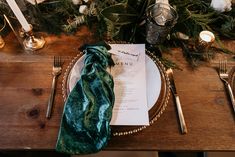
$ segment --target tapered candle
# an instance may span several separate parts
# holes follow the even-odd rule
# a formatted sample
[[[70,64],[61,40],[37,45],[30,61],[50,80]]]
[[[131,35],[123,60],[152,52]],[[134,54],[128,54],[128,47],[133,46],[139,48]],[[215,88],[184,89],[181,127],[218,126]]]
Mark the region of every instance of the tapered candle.
[[[6,1],[12,10],[16,17],[19,21],[21,25],[24,30],[25,31],[27,32],[31,30],[31,28],[29,24],[22,13],[20,9],[16,3],[15,0],[6,0]]]

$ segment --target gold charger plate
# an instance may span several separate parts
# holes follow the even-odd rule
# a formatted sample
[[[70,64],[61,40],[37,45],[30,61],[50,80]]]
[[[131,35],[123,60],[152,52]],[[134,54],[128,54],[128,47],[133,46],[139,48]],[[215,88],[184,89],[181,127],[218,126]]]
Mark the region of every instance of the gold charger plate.
[[[169,80],[164,67],[157,57],[150,53],[151,52],[146,51],[146,55],[152,60],[158,69],[160,74],[161,83],[161,87],[159,93],[158,98],[149,111],[149,115],[150,125],[146,126],[123,126],[111,125],[112,135],[115,136],[129,135],[130,134],[136,133],[152,125],[161,115],[165,109],[167,105],[169,99],[170,91],[169,84]],[[64,74],[62,84],[62,90],[64,101],[66,101],[66,99],[69,93],[71,86],[70,84],[71,80],[71,72],[73,68],[77,61],[84,55],[80,52],[70,63],[67,68]],[[83,68],[79,66],[80,70]]]

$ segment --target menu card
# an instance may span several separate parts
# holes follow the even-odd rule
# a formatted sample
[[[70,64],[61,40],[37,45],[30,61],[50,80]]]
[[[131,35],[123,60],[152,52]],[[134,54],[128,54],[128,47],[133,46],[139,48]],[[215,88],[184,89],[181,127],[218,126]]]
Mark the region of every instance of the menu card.
[[[114,61],[115,66],[110,69],[110,72],[113,77],[114,81],[115,103],[114,105],[112,119],[110,125],[149,125],[149,120],[147,103],[146,86],[145,51],[145,44],[110,44],[111,48],[110,53],[112,53],[112,57]]]

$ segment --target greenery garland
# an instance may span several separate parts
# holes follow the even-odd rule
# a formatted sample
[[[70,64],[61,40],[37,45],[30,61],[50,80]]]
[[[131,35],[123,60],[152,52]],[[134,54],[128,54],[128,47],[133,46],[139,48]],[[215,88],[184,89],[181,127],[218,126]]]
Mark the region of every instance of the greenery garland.
[[[25,0],[22,1],[27,9],[22,9],[25,15],[31,15],[26,17],[37,31],[44,31],[50,33],[58,34],[63,32],[68,33],[74,33],[80,25],[85,24],[91,26],[96,21],[98,26],[98,30],[101,38],[112,40],[122,40],[135,43],[144,42],[145,30],[144,25],[141,24],[145,18],[145,10],[150,4],[155,3],[155,0],[97,0],[89,0],[86,4],[83,0],[80,5],[75,5],[72,0],[49,0],[39,4],[33,5]],[[194,64],[196,60],[200,60],[201,56],[199,54],[194,48],[189,41],[182,40],[175,36],[179,31],[191,39],[190,41],[196,41],[199,33],[203,30],[209,30],[215,33],[217,42],[220,43],[220,37],[224,38],[235,39],[235,10],[234,6],[230,12],[219,12],[210,7],[210,0],[169,0],[169,3],[176,8],[179,17],[177,23],[171,33],[171,37],[161,45],[157,46],[158,50],[161,51],[173,46],[179,46],[184,50],[184,54],[191,63]],[[14,17],[10,9],[4,0],[0,0],[0,13],[1,15],[5,14],[9,17]],[[88,5],[87,15],[79,12],[79,7],[82,5]],[[220,50],[228,53],[235,53],[225,49],[221,44]],[[0,26],[3,24],[3,17],[0,15]],[[94,15],[90,12],[94,12],[94,8],[96,9]]]
[[[59,33],[67,31],[67,33],[72,33],[83,23],[87,24],[95,19],[99,21],[103,20],[107,23],[105,28],[99,28],[105,31],[118,30],[118,32],[109,32],[112,38],[121,40],[121,33],[124,31],[119,31],[124,27],[129,30],[133,28],[132,33],[138,33],[133,29],[136,29],[144,18],[144,14],[147,6],[155,2],[151,0],[106,0],[102,1],[98,0],[90,0],[87,5],[94,3],[98,13],[95,15],[84,15],[79,12],[79,5],[72,4],[72,0],[50,0],[39,4],[33,5],[24,0],[26,4],[24,13],[29,21],[41,31],[45,31],[51,33]],[[235,39],[235,9],[233,8],[230,12],[221,13],[214,10],[210,7],[210,1],[206,0],[202,1],[203,0],[170,0],[170,4],[176,8],[179,15],[178,21],[172,32],[181,32],[193,38],[198,36],[199,32],[206,29],[217,33],[217,35],[233,39]],[[0,0],[0,13],[1,15],[5,14],[13,18],[12,12],[4,0]],[[135,35],[131,34],[127,40],[131,41]],[[72,29],[64,29],[67,24],[68,27],[70,23]],[[1,20],[0,24],[3,24],[3,17],[1,16]],[[82,20],[79,17],[84,16]],[[127,25],[131,25],[128,29]]]
[[[197,0],[191,1],[187,3],[186,0],[183,4],[181,0],[171,0],[172,5],[177,5],[177,10],[179,17],[178,21],[176,25],[173,29],[174,32],[181,32],[189,36],[192,41],[189,41],[175,40],[174,43],[182,48],[185,56],[190,63],[192,67],[196,67],[201,60],[208,60],[213,57],[215,52],[220,52],[231,53],[235,53],[225,48],[219,39],[224,38],[235,39],[235,8],[233,7],[231,11],[222,13],[217,11],[210,7],[210,1],[203,1]],[[212,31],[215,35],[217,44],[221,47],[212,47],[206,54],[200,52],[195,48],[195,44],[199,34],[203,30],[207,30]]]

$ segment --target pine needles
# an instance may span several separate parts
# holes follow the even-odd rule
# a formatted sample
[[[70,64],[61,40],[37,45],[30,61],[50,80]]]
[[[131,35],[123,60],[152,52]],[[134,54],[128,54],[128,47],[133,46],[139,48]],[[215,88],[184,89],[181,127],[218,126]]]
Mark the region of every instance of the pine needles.
[[[90,26],[94,24],[94,18],[96,21],[97,31],[102,39],[105,35],[107,39],[114,40],[123,40],[129,42],[145,42],[145,29],[144,25],[139,25],[144,21],[146,8],[151,4],[156,2],[153,0],[91,0],[85,5],[93,5],[96,9],[94,14],[91,9],[89,14],[84,15],[79,12],[79,5],[74,5],[71,0],[49,0],[51,1],[46,1],[37,5],[32,5],[28,3],[27,9],[30,14],[29,18],[31,18],[29,22],[34,25],[34,29],[38,29],[40,31],[57,34],[62,32],[73,33],[80,25],[85,24]],[[212,9],[210,5],[211,0],[169,0],[171,5],[176,8],[179,17],[177,23],[173,29],[172,28],[171,36],[176,33],[180,32],[188,36],[192,40],[197,40],[199,33],[203,30],[210,30],[215,34],[217,43],[221,46],[218,50],[228,53],[233,53],[230,51],[225,49],[220,40],[219,37],[225,37],[231,39],[235,39],[235,7],[229,12],[220,13]],[[168,48],[174,46],[180,46],[184,51],[185,56],[192,65],[196,65],[197,61],[201,57],[197,52],[192,50],[188,43],[175,38],[171,38],[160,46]],[[4,14],[11,15],[12,13],[5,0],[0,0],[0,15]]]

